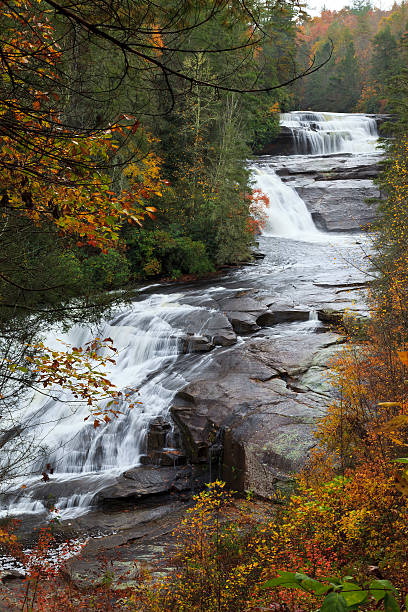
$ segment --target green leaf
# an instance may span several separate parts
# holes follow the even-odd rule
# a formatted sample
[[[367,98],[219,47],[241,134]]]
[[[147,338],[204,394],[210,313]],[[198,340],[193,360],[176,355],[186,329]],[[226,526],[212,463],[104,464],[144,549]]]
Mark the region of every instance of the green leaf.
[[[341,593],[329,593],[325,598],[319,612],[346,612],[348,609],[347,603]]]
[[[297,574],[293,572],[281,572],[280,576],[276,578],[269,580],[262,585],[262,588],[266,589],[269,588],[275,588],[279,586],[282,586],[299,588],[299,585],[302,579],[307,579],[307,576],[303,574]]]
[[[400,612],[400,607],[395,598],[391,593],[387,592],[386,591],[384,598],[384,604],[385,612]]]
[[[333,586],[342,586],[344,581],[352,577],[347,577],[341,580],[340,581],[337,577],[329,576],[323,576],[319,578],[326,583],[330,583]]]
[[[362,603],[367,600],[368,596],[368,591],[362,589],[362,587],[355,583],[346,582],[343,587],[341,594],[344,598],[348,607],[353,606]]]
[[[307,577],[307,578],[301,581],[300,586],[309,592],[318,595],[322,595],[326,593],[330,589],[330,585],[322,583],[316,580]]]
[[[408,463],[408,458],[406,457],[404,458],[399,458],[392,460],[395,462],[406,464]]]
[[[377,602],[384,598],[387,592],[396,592],[395,588],[390,581],[386,580],[373,580],[369,586],[370,594],[374,597]]]
[[[308,580],[310,578],[307,575],[302,573],[296,572],[294,575],[295,580],[299,582],[304,580]]]

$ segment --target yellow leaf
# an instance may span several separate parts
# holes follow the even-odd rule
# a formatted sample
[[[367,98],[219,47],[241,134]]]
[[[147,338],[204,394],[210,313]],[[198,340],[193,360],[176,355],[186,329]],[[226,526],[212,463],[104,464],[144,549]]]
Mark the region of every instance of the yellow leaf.
[[[396,487],[399,492],[406,496],[408,496],[408,481],[404,474],[400,474],[402,475],[397,475],[396,480],[397,480]]]

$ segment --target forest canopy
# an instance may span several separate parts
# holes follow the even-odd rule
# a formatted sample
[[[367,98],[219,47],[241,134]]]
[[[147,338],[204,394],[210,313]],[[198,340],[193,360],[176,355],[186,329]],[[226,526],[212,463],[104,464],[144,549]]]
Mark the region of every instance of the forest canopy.
[[[395,4],[391,10],[386,11],[373,6],[369,0],[355,0],[352,6],[346,7],[338,11],[322,10],[321,15],[305,21],[299,29],[297,38],[298,44],[298,60],[302,66],[310,53],[315,56],[317,64],[327,54],[330,44],[334,46],[333,54],[329,62],[318,71],[295,85],[294,104],[296,108],[344,112],[382,113],[391,111],[389,87],[405,67],[406,49],[406,35],[408,20],[408,6],[406,2]]]

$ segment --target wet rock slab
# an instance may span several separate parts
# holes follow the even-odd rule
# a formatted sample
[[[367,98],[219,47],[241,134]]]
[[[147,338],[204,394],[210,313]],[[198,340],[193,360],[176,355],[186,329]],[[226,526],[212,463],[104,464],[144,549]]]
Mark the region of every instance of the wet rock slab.
[[[333,232],[349,232],[360,231],[373,222],[376,214],[376,207],[367,203],[367,198],[379,198],[380,193],[377,187],[370,180],[337,180],[335,181],[319,181],[310,186],[298,187],[296,189],[300,196],[305,202],[317,226],[324,231]]]
[[[222,477],[238,490],[251,490],[260,496],[267,497],[274,494],[276,483],[285,483],[307,461],[310,450],[315,444],[313,429],[317,420],[325,413],[328,397],[317,384],[317,377],[323,377],[325,369],[315,360],[320,351],[336,346],[341,338],[332,332],[281,338],[255,338],[246,342],[244,346],[218,354],[200,379],[188,385],[176,395],[172,408],[172,415],[181,432],[185,451],[192,462],[208,461],[212,446],[222,433],[223,440]],[[309,369],[314,379],[309,381],[305,376]]]
[[[76,586],[82,589],[97,585],[103,578],[107,562],[115,584],[136,585],[139,570],[147,565],[154,566],[161,558],[164,552],[173,541],[172,533],[182,519],[191,500],[187,503],[178,501],[163,502],[160,506],[128,508],[124,511],[108,512],[97,511],[60,525],[58,531],[68,537],[75,537],[75,533],[86,534],[93,534],[88,540],[79,557],[74,557],[67,562],[64,569],[65,577]]]
[[[206,466],[157,467],[152,465],[134,467],[115,478],[115,482],[99,491],[96,501],[100,507],[109,508],[123,502],[127,504],[148,498],[164,496],[170,494],[176,495],[185,491],[199,489],[208,478]]]

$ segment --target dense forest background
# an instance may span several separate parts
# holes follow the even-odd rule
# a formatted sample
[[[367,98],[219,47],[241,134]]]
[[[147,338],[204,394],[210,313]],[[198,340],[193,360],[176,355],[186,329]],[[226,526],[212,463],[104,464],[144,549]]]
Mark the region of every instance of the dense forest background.
[[[322,110],[340,112],[385,113],[393,109],[393,102],[390,87],[406,71],[407,48],[408,6],[405,2],[399,4],[395,3],[391,10],[384,11],[363,0],[355,0],[352,6],[336,11],[322,10],[321,15],[305,22],[299,27],[297,39],[298,61],[302,66],[302,58],[314,55],[317,63],[327,56],[332,44],[335,50],[330,61],[320,70],[300,82],[296,85],[290,110]]]

